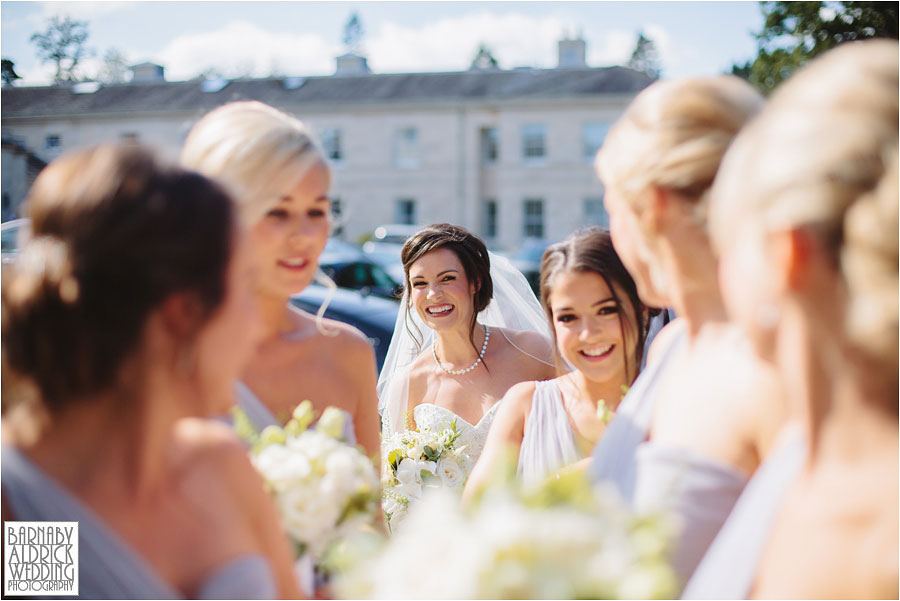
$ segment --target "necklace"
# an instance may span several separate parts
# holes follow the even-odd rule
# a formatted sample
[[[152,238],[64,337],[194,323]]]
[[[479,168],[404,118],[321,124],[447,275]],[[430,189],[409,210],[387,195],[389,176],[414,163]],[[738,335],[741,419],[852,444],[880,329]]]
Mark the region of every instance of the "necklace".
[[[481,363],[487,347],[490,334],[489,326],[485,326],[485,338],[480,352],[478,357],[472,365],[462,370],[451,370],[442,365],[436,353],[436,340],[432,346],[433,356],[438,367],[446,373],[452,375],[463,375],[473,370]]]

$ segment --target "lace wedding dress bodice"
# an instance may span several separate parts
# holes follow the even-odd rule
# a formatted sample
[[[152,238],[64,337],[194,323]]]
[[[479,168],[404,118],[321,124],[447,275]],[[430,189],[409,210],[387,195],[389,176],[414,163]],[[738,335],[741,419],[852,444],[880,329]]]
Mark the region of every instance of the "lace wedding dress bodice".
[[[477,424],[473,425],[450,410],[430,403],[424,403],[416,406],[413,411],[415,422],[419,430],[427,428],[433,431],[447,428],[455,420],[457,429],[461,434],[457,444],[466,446],[466,453],[474,464],[480,455],[484,447],[492,423],[501,402],[497,402],[484,414]]]

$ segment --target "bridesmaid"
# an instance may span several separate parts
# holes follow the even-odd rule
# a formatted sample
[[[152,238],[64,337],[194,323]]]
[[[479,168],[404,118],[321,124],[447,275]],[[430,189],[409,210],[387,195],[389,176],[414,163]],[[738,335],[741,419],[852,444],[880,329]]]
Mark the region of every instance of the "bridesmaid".
[[[713,191],[712,228],[722,256],[722,290],[730,312],[753,340],[756,353],[776,367],[787,387],[792,424],[750,484],[686,590],[687,598],[898,598],[898,586],[898,256],[898,43],[881,40],[846,44],[820,57],[777,89],[760,118],[741,135],[729,151]]]
[[[574,369],[557,369],[558,373],[567,372],[552,380],[523,382],[512,387],[506,394],[488,436],[484,451],[466,486],[465,497],[469,498],[490,481],[496,465],[511,447],[518,455],[518,474],[527,484],[536,483],[562,468],[588,457],[607,426],[597,403],[602,400],[607,411],[615,411],[625,389],[638,375],[649,318],[648,310],[640,303],[634,283],[616,254],[607,230],[592,228],[574,234],[563,242],[552,245],[544,253],[541,268],[541,298],[556,347],[558,366],[567,361]]]
[[[278,422],[286,422],[295,406],[308,398],[319,413],[330,405],[346,411],[352,419],[354,438],[372,458],[379,454],[379,422],[374,351],[363,334],[351,326],[305,313],[289,304],[290,296],[303,290],[313,279],[330,232],[330,171],[324,156],[304,123],[260,102],[236,102],[215,109],[200,120],[189,133],[181,157],[182,164],[229,185],[238,201],[241,218],[248,226],[258,274],[255,294],[264,316],[264,337],[238,382],[239,402],[259,428]]]
[[[624,498],[638,509],[665,509],[674,512],[682,522],[681,535],[673,549],[672,562],[684,585],[721,526],[747,482],[768,451],[782,421],[781,392],[773,370],[758,360],[741,331],[729,324],[717,283],[718,264],[706,228],[708,191],[726,149],[736,134],[762,107],[762,98],[748,84],[732,76],[659,81],[640,93],[612,129],[597,157],[598,171],[605,187],[613,240],[645,303],[652,306],[671,306],[679,317],[661,331],[650,350],[647,367],[629,392],[595,452],[594,476],[617,485]]]
[[[4,367],[4,443],[2,459],[3,520],[79,522],[80,594],[86,598],[296,598],[299,592],[293,577],[290,545],[281,532],[278,516],[243,446],[227,426],[205,418],[226,410],[233,403],[232,384],[258,338],[259,326],[253,299],[247,292],[252,271],[243,235],[238,233],[230,200],[220,188],[199,175],[160,165],[141,148],[108,146],[63,156],[45,169],[34,183],[28,201],[33,233],[14,265],[4,266],[2,336]],[[24,405],[23,394],[37,399]]]

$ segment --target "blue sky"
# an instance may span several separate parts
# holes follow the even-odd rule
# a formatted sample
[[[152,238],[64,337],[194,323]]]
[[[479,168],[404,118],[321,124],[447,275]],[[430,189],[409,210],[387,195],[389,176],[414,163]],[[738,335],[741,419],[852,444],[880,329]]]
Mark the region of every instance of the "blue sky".
[[[2,56],[13,60],[25,86],[48,84],[53,70],[40,64],[29,39],[52,15],[66,15],[89,22],[89,45],[97,55],[85,63],[85,75],[97,73],[103,54],[111,47],[119,50],[133,63],[149,60],[165,66],[168,80],[189,79],[211,66],[227,76],[305,75],[330,74],[334,68],[334,57],[343,52],[342,28],[351,13],[358,10],[364,29],[363,46],[371,67],[376,73],[466,69],[480,43],[488,44],[504,69],[519,66],[554,67],[557,41],[565,34],[581,33],[587,44],[588,63],[592,66],[623,64],[631,54],[638,29],[644,31],[659,47],[664,77],[716,74],[730,69],[732,62],[748,60],[756,53],[752,32],[759,30],[763,21],[757,2],[270,2],[23,2],[4,0],[0,6]]]

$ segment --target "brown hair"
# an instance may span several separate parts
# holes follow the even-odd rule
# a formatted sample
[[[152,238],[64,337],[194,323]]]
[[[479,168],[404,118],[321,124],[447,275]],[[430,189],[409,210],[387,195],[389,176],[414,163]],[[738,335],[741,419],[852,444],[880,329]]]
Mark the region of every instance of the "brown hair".
[[[114,387],[124,361],[136,351],[147,316],[173,293],[190,293],[200,310],[199,321],[205,321],[224,298],[227,267],[232,253],[235,218],[230,198],[220,187],[200,175],[160,164],[148,151],[139,147],[109,145],[65,155],[48,166],[34,182],[29,198],[32,235],[2,286],[2,342],[6,366],[34,383],[44,406],[53,413],[73,400]]]
[[[645,307],[641,302],[634,282],[615,251],[608,231],[597,226],[575,232],[563,241],[549,246],[545,251],[541,262],[540,281],[540,296],[549,324],[558,364],[561,364],[553,319],[553,314],[549,299],[556,277],[563,272],[593,272],[603,278],[609,288],[617,307],[621,331],[624,341],[626,331],[632,330],[632,324],[626,319],[621,300],[613,284],[618,285],[625,293],[634,311],[635,321],[633,333],[636,337],[634,377],[638,373],[649,325],[649,318],[645,319]],[[625,359],[626,374],[630,376],[629,359],[626,354]],[[658,313],[658,309],[646,309],[650,315]]]
[[[474,330],[477,315],[487,307],[493,296],[493,285],[490,273],[490,260],[486,246],[480,238],[463,227],[446,223],[440,223],[427,226],[408,239],[401,250],[401,260],[404,268],[405,288],[410,291],[409,271],[414,263],[428,253],[443,248],[451,250],[457,257],[462,265],[468,280],[476,285],[473,300],[473,314],[470,326],[470,341],[475,351]],[[421,345],[421,332],[412,336]],[[408,309],[411,307],[411,294],[407,294]],[[413,334],[408,321],[407,330]]]

